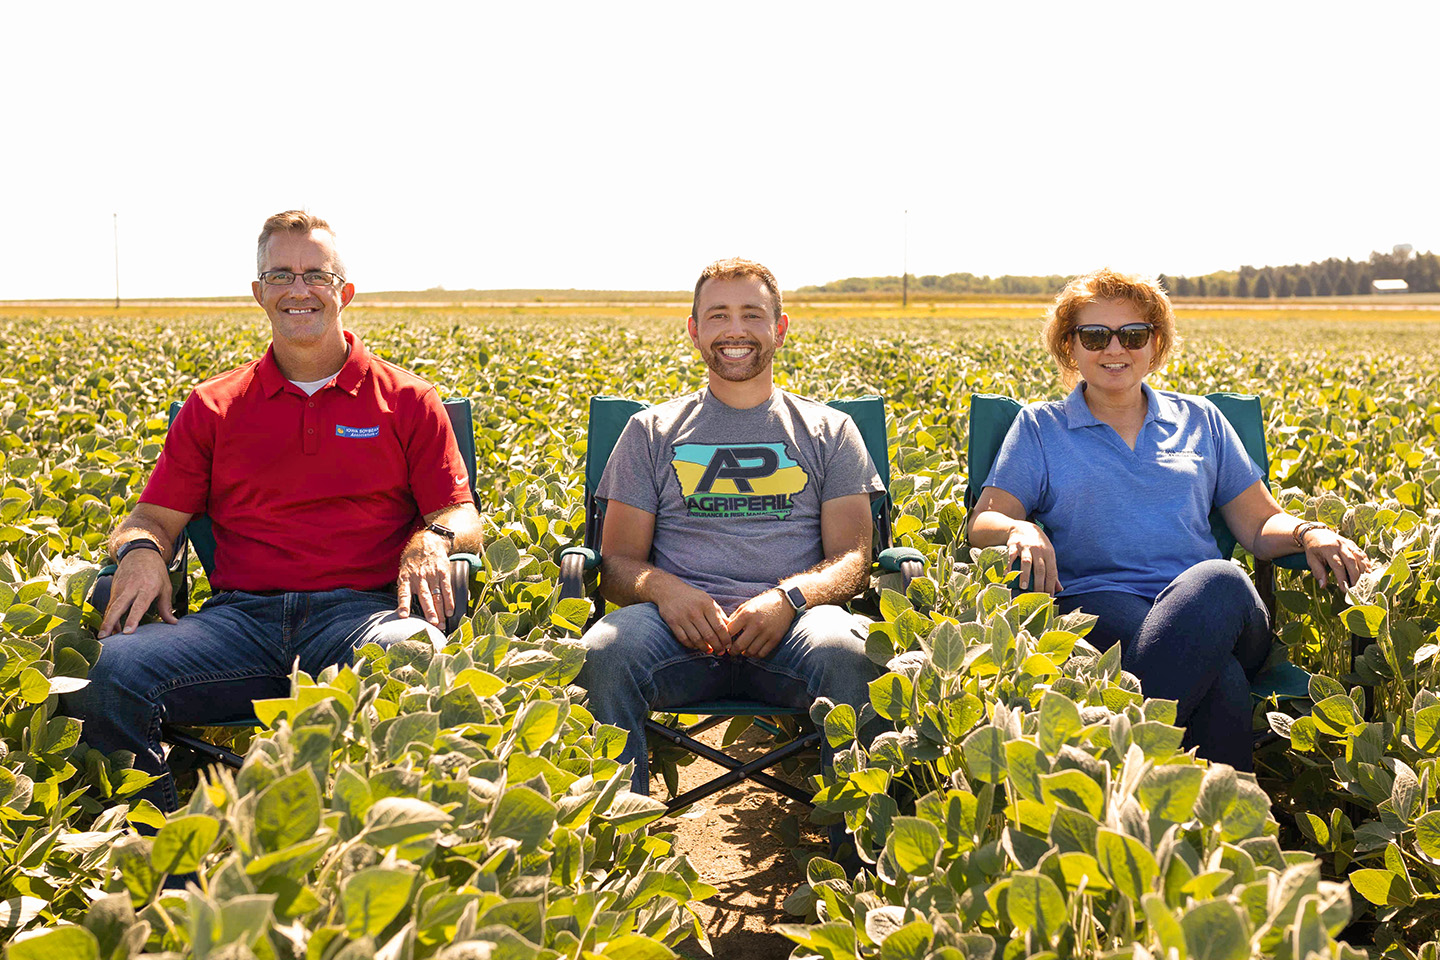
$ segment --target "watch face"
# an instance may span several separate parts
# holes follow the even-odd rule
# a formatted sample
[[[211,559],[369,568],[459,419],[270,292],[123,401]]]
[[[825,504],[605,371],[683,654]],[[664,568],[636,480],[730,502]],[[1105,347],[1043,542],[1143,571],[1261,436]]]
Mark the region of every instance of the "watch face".
[[[793,586],[785,589],[786,596],[793,607],[798,611],[804,609],[806,605],[806,600],[803,594],[799,588]]]

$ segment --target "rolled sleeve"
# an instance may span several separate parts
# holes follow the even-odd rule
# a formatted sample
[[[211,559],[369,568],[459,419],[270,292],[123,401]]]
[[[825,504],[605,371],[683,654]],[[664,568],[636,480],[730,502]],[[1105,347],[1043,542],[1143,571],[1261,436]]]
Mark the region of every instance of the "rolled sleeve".
[[[596,492],[596,497],[605,501],[615,500],[652,514],[658,513],[659,493],[654,464],[654,454],[651,439],[643,423],[633,416],[625,425],[608,459]]]
[[[472,502],[468,470],[460,452],[450,420],[436,390],[432,388],[420,395],[408,418],[408,429],[404,444],[411,493],[421,514],[427,515],[449,507]]]
[[[1218,505],[1226,505],[1259,480],[1264,479],[1258,466],[1249,455],[1235,429],[1217,408],[1208,403],[1206,412],[1215,445],[1216,483],[1213,502]]]
[[[851,417],[846,416],[832,441],[826,445],[825,469],[821,484],[820,497],[822,502],[862,493],[881,493],[885,489],[858,428]]]
[[[1020,501],[1028,515],[1045,509],[1048,489],[1048,477],[1043,446],[1038,424],[1032,411],[1028,408],[1022,410],[1010,427],[983,486],[994,487],[1010,494]]]
[[[193,390],[168,431],[162,451],[139,499],[143,502],[189,514],[205,513],[210,491],[217,416]]]

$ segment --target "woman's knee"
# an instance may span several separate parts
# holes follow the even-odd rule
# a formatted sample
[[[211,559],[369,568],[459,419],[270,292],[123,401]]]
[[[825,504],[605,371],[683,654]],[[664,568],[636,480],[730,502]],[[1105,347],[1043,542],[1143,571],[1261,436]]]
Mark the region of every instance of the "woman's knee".
[[[1194,565],[1182,573],[1157,599],[1157,603],[1165,599],[1167,594],[1177,593],[1205,601],[1208,606],[1230,607],[1238,610],[1261,606],[1260,597],[1247,571],[1231,561],[1220,559],[1210,559]]]

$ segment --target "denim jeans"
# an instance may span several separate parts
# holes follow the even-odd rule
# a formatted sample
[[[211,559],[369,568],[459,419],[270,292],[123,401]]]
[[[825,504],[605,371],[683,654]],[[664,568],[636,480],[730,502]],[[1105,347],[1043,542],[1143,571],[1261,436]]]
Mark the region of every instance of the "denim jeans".
[[[1122,667],[1138,677],[1146,697],[1177,700],[1177,723],[1187,729],[1185,745],[1197,747],[1197,755],[1247,771],[1253,768],[1251,731],[1252,705],[1248,683],[1265,663],[1272,643],[1268,613],[1245,570],[1219,559],[1193,565],[1172,582],[1152,601],[1124,592],[1099,592],[1057,597],[1057,607],[1062,614],[1078,609],[1100,617],[1087,639],[1102,651],[1117,642],[1122,644]]]
[[[100,657],[89,673],[89,686],[60,698],[60,711],[83,721],[82,739],[104,754],[123,749],[135,753],[135,768],[163,777],[138,794],[168,813],[180,805],[160,741],[161,721],[199,726],[253,718],[252,700],[287,696],[293,665],[313,675],[333,664],[350,662],[354,649],[372,641],[384,646],[424,633],[432,644],[444,644],[442,633],[419,617],[398,618],[394,593],[341,589],[265,596],[235,591],[217,593],[200,610],[181,618],[177,624],[151,623],[139,626],[132,634],[116,634],[104,639]]]
[[[859,707],[869,701],[868,683],[883,673],[865,654],[866,623],[837,605],[812,606],[797,616],[779,645],[766,659],[692,652],[676,640],[653,603],[625,606],[605,616],[583,636],[587,659],[575,683],[588,691],[588,708],[598,721],[620,727],[629,734],[619,762],[635,762],[631,790],[649,795],[648,753],[644,725],[649,713],[701,701],[738,699],[790,707],[808,708],[818,696]],[[822,760],[828,763],[830,748],[822,737]]]

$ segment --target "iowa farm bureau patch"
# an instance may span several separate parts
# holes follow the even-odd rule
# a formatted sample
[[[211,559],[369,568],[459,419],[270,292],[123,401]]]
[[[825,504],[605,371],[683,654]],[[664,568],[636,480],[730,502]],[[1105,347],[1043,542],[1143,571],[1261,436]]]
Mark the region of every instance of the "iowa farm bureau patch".
[[[783,442],[721,445],[687,443],[675,446],[672,464],[691,516],[786,519],[794,508],[794,499],[808,484],[809,478],[801,466],[789,456]]]
[[[335,429],[335,435],[339,437],[357,439],[365,439],[378,437],[380,426],[362,427],[357,427],[337,425]]]

